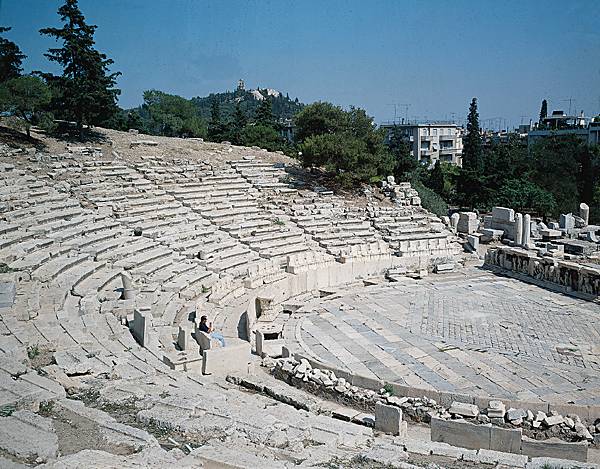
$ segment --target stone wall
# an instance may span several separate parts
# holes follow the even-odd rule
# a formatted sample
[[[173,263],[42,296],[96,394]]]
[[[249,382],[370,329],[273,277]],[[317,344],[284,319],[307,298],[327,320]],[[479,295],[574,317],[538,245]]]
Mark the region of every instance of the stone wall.
[[[521,279],[548,283],[566,292],[575,292],[597,298],[600,294],[600,268],[596,268],[570,261],[557,259],[549,256],[540,257],[536,252],[513,247],[499,247],[490,249],[486,252],[485,267],[496,267],[515,274],[519,274]]]

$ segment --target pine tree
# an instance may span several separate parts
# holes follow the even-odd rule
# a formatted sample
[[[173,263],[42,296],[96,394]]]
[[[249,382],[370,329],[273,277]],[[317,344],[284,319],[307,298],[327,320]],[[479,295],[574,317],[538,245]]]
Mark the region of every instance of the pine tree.
[[[62,47],[49,49],[45,56],[51,61],[56,62],[63,67],[62,77],[49,74],[41,74],[55,90],[56,97],[54,106],[63,112],[65,118],[75,121],[81,138],[83,131],[83,125],[97,125],[108,119],[118,111],[116,100],[121,91],[115,88],[116,78],[121,72],[110,73],[109,68],[114,62],[94,48],[94,33],[97,26],[87,24],[76,0],[65,0],[65,4],[58,9],[58,13],[64,25],[62,28],[45,28],[40,30],[41,34],[55,37],[57,41],[62,41]]]
[[[547,116],[547,101],[545,98],[542,102],[541,107],[539,119],[539,123],[540,125],[544,122],[543,121]]]
[[[219,142],[223,140],[224,132],[224,126],[221,117],[220,104],[217,98],[213,98],[211,105],[211,117],[208,126],[208,136],[211,141]]]
[[[274,119],[272,109],[272,103],[270,97],[266,96],[261,102],[255,113],[255,124],[267,127],[274,127]]]
[[[231,125],[232,131],[232,140],[234,144],[238,145],[242,144],[242,134],[245,127],[247,123],[247,119],[246,115],[242,109],[239,100],[236,105]]]
[[[467,121],[467,132],[464,140],[463,149],[463,169],[473,171],[480,174],[483,170],[483,147],[479,124],[479,116],[477,106],[477,98],[473,98],[470,105]]]
[[[0,83],[10,79],[15,78],[21,75],[22,69],[21,65],[23,61],[27,56],[23,54],[17,45],[13,42],[7,39],[0,37]],[[11,27],[0,27],[0,34],[11,30]]]

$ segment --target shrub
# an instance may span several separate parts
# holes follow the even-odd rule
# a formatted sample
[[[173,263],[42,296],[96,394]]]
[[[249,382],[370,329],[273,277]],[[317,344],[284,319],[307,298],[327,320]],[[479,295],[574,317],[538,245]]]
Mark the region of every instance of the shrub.
[[[423,185],[420,181],[413,181],[412,184],[413,188],[417,190],[421,199],[422,207],[431,212],[439,216],[448,216],[448,206],[442,197],[432,190]]]

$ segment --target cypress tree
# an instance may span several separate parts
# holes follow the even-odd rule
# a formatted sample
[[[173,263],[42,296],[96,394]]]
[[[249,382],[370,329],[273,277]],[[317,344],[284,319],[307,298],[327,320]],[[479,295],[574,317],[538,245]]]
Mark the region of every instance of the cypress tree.
[[[44,54],[50,61],[60,64],[64,68],[61,77],[46,73],[41,74],[55,90],[55,102],[53,106],[62,112],[65,118],[75,121],[81,138],[83,131],[83,125],[97,125],[109,119],[118,111],[116,100],[121,91],[115,88],[116,78],[121,72],[110,73],[109,68],[114,62],[94,48],[94,34],[97,26],[87,24],[76,0],[65,0],[65,4],[57,10],[63,24],[62,28],[45,28],[40,30],[41,34],[48,35],[62,42],[62,47],[49,49],[48,53]]]
[[[2,82],[20,76],[22,72],[22,68],[21,66],[23,61],[27,56],[23,54],[18,46],[13,42],[0,36],[0,82]],[[0,34],[11,30],[11,27],[0,27]]]
[[[547,101],[545,98],[542,102],[541,107],[539,119],[539,124],[542,124],[544,119],[547,117]]]
[[[479,116],[477,108],[477,99],[473,98],[470,105],[467,123],[467,132],[464,140],[463,149],[462,168],[458,180],[457,188],[460,203],[465,206],[473,207],[482,202],[485,184],[483,153],[483,146],[479,123]]]
[[[463,151],[463,169],[470,170],[481,173],[483,169],[483,147],[479,124],[479,116],[477,106],[477,99],[473,98],[470,105],[467,121],[467,132],[464,140]]]

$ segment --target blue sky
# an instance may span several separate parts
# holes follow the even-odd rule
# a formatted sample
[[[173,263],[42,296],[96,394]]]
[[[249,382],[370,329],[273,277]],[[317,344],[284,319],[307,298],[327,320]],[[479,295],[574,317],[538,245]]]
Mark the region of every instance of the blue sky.
[[[119,80],[121,107],[132,107],[141,103],[143,90],[154,88],[188,97],[199,96],[234,88],[238,78],[244,78],[248,87],[273,87],[307,103],[323,99],[343,106],[356,105],[365,108],[379,122],[394,118],[394,102],[399,116],[423,119],[465,118],[471,97],[478,96],[481,119],[502,117],[514,126],[538,115],[541,99],[547,98],[551,109],[570,107],[591,114],[600,113],[600,3],[596,0],[495,1],[489,0],[342,1],[326,0],[269,1],[191,0],[80,0],[80,6],[89,23],[98,25],[96,36],[97,48],[115,60],[114,69],[123,73]],[[42,55],[55,41],[37,34],[40,28],[60,24],[56,12],[62,0],[0,0],[0,24],[14,27],[7,35],[28,55],[25,70],[54,69]]]

